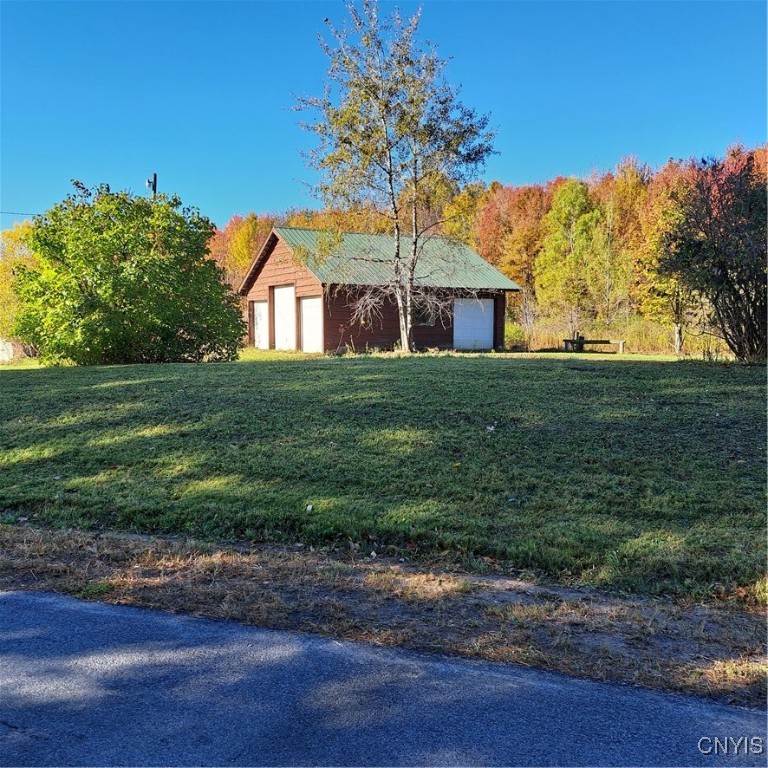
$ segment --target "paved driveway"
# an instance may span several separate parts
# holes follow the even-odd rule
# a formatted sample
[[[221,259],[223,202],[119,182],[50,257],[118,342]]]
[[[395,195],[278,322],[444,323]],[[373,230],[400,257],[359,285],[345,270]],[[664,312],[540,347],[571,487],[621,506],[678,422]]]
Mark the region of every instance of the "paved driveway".
[[[296,765],[766,765],[766,754],[754,754],[766,738],[764,714],[687,698],[592,682],[510,666],[454,660],[425,654],[380,649],[292,633],[277,632],[138,609],[83,602],[55,595],[0,592],[0,765]],[[714,755],[716,737],[729,748],[730,755]]]

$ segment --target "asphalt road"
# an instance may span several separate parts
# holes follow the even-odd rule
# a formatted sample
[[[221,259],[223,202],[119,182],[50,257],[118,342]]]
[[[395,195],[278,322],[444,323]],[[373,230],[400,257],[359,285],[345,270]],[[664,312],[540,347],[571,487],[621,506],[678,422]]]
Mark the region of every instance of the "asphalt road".
[[[21,766],[130,765],[360,765],[766,765],[766,754],[754,754],[757,742],[734,741],[744,736],[766,740],[765,713],[728,707],[696,699],[590,682],[512,666],[470,662],[417,653],[382,649],[299,634],[264,630],[146,610],[84,602],[49,594],[0,592],[0,764]],[[730,755],[714,755],[716,737],[729,748]]]

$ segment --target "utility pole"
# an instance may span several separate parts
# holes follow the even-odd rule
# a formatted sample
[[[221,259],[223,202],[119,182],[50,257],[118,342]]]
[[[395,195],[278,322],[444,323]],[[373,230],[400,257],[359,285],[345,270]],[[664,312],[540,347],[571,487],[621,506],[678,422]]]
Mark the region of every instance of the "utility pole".
[[[152,196],[153,200],[156,196],[157,190],[157,174],[153,172],[152,178],[146,180],[146,185],[152,192]]]

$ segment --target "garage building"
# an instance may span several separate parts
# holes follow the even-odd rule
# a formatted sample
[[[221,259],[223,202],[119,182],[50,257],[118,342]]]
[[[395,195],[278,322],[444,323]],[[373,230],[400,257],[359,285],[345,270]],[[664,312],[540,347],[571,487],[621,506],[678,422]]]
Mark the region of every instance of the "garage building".
[[[307,352],[337,351],[346,348],[358,349],[391,348],[399,341],[398,307],[393,303],[384,307],[381,316],[366,324],[352,322],[354,290],[366,286],[386,284],[390,278],[393,237],[354,233],[332,234],[323,231],[280,226],[273,229],[251,265],[238,291],[244,297],[249,345],[261,349],[300,350]],[[504,320],[507,292],[521,289],[464,244],[442,237],[432,237],[424,242],[415,276],[416,283],[450,298],[448,318],[419,318],[414,323],[414,343],[419,348],[474,350],[502,349],[504,345]]]

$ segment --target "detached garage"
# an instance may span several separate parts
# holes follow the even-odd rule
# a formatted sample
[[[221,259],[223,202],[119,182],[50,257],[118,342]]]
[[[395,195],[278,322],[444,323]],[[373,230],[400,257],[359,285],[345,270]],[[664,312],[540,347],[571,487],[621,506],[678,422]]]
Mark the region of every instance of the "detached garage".
[[[389,278],[392,244],[391,236],[344,233],[328,255],[327,232],[276,226],[270,234],[248,271],[238,292],[246,298],[249,344],[260,349],[297,350],[308,352],[337,351],[344,348],[392,348],[399,339],[398,313],[395,304],[384,307],[380,317],[367,324],[353,323],[352,294],[361,287],[386,284]],[[414,324],[414,341],[417,347],[468,350],[503,349],[506,292],[521,289],[465,245],[446,238],[434,237],[425,242],[414,280],[422,287],[436,291],[450,300],[450,316],[441,320],[422,318]]]

